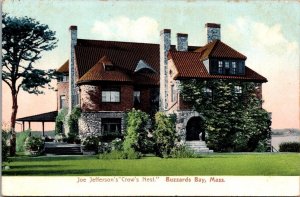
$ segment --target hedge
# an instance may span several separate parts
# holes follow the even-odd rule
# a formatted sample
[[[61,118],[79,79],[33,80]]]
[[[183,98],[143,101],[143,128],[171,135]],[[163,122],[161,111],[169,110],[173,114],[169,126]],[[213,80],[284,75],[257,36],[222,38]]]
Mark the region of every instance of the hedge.
[[[280,144],[279,147],[279,152],[300,152],[300,142],[284,142]]]

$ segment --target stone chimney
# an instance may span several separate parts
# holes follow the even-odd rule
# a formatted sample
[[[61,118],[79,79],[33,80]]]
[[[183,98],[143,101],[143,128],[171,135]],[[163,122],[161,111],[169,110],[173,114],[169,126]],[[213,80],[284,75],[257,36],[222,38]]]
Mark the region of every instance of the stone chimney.
[[[188,34],[177,33],[177,51],[187,51],[188,49]]]
[[[160,32],[160,96],[159,107],[161,111],[163,111],[167,109],[167,99],[168,93],[167,89],[168,79],[168,60],[167,56],[170,49],[171,43],[171,30],[169,29],[165,29]]]
[[[221,40],[221,34],[220,30],[221,26],[220,24],[210,23],[206,23],[205,27],[207,28],[207,43],[209,43],[215,40]]]
[[[68,109],[69,113],[70,114],[74,106],[76,106],[77,102],[76,82],[75,65],[75,46],[77,43],[77,26],[70,26],[69,30],[70,32],[70,40],[69,63],[69,105]]]

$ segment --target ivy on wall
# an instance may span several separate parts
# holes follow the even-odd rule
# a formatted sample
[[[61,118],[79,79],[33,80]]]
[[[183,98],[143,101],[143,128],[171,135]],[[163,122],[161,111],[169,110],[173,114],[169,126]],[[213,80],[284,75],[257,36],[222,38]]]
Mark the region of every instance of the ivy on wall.
[[[73,134],[78,135],[79,131],[78,124],[78,119],[80,118],[81,114],[81,109],[78,107],[74,107],[71,112],[71,114],[68,114],[68,110],[65,108],[64,108],[61,110],[59,112],[56,118],[55,130],[55,134],[62,134],[64,125],[68,125],[69,131],[69,132],[72,136]]]

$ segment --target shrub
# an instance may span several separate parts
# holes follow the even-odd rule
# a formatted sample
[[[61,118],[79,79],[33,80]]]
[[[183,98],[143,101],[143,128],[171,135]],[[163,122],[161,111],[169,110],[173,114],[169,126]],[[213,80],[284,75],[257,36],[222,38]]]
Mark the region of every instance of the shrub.
[[[56,118],[55,125],[55,135],[62,134],[63,132],[63,127],[65,119],[65,118],[67,115],[67,110],[68,109],[64,108],[60,110]]]
[[[255,152],[268,152],[269,151],[270,153],[270,145],[269,145],[267,140],[261,140],[263,141],[259,141],[256,150],[255,148]]]
[[[120,151],[123,150],[123,141],[119,138],[114,139],[111,143],[111,149],[114,150]]]
[[[148,139],[147,134],[148,136],[148,132],[147,125],[149,121],[149,117],[146,113],[139,110],[132,109],[131,111],[127,113],[126,122],[127,127],[126,131],[125,138],[123,145],[124,151],[127,156],[129,155],[133,155],[134,153],[132,152],[141,152],[143,153],[148,152],[146,144],[146,142]],[[138,153],[135,155],[139,155]]]
[[[101,153],[108,153],[112,150],[111,143],[103,142],[99,142],[98,148],[98,152]]]
[[[91,136],[88,136],[83,139],[82,140],[82,145],[84,146],[84,150],[89,151],[94,151],[98,152],[99,140],[98,136],[93,135],[89,135]]]
[[[78,134],[73,133],[69,133],[68,132],[67,143],[73,143],[80,144],[80,139]]]
[[[171,151],[170,156],[173,158],[196,158],[199,156],[196,153],[184,145],[178,145],[180,146],[175,146]]]
[[[34,151],[35,152],[41,153],[43,151],[44,145],[44,141],[41,137],[31,136],[29,137],[27,137],[25,141],[25,149],[30,152]]]
[[[161,112],[157,112],[155,116],[155,124],[154,137],[156,145],[156,153],[158,156],[167,157],[170,155],[172,149],[175,147],[175,143],[177,143],[179,139],[179,137],[176,132],[175,125],[175,118],[170,116],[168,116]]]
[[[125,156],[123,151],[116,150],[112,150],[112,151],[108,153],[104,153],[99,155],[99,159],[104,159],[108,160],[113,159],[125,159]]]
[[[50,136],[47,136],[46,134],[45,138],[45,142],[53,142],[55,139]]]
[[[62,142],[66,141],[66,137],[65,134],[61,133],[56,135],[55,134],[55,138],[54,136],[56,142]]]
[[[142,154],[139,152],[134,151],[133,149],[129,149],[129,150],[123,152],[124,154],[124,159],[137,159],[141,158]]]
[[[300,142],[284,142],[280,144],[279,147],[279,152],[300,152]]]
[[[74,107],[71,112],[72,113],[68,116],[67,120],[69,131],[69,133],[77,134],[79,133],[78,122],[79,117],[80,119],[81,113],[81,109],[78,107]]]
[[[9,133],[4,130],[2,130],[2,160],[3,162],[7,161],[7,160],[9,153],[9,147],[7,143],[7,142],[9,138]]]
[[[29,129],[28,131],[24,131],[24,132],[17,133],[16,140],[16,151],[19,152],[23,152],[25,151],[25,147],[24,146],[26,138],[30,136],[31,134]]]

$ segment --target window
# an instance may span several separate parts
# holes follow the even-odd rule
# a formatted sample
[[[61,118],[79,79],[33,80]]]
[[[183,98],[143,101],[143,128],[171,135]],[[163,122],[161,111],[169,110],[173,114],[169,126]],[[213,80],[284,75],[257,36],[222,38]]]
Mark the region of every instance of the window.
[[[223,74],[223,63],[224,62],[220,61],[218,63],[218,72],[219,74]]]
[[[225,73],[226,75],[230,74],[230,69],[229,62],[227,61],[225,61]]]
[[[61,82],[68,82],[69,78],[69,76],[65,74],[64,75],[60,75],[58,78],[58,81]]]
[[[69,76],[67,75],[63,75],[63,80],[61,81],[66,82],[70,81],[69,80]]]
[[[216,74],[214,73],[218,73],[218,61],[213,59],[210,61],[211,66],[210,71],[210,72]]]
[[[211,98],[212,96],[212,90],[209,88],[206,87],[204,88],[203,89],[204,96]]]
[[[235,76],[236,72],[236,62],[232,62],[232,74],[234,74]]]
[[[175,89],[175,85],[173,85],[175,84],[171,85],[171,102],[176,102],[177,100],[177,94]]]
[[[112,89],[103,89],[102,92],[102,102],[120,102],[120,90],[117,88],[112,88],[114,89],[110,88]]]
[[[244,61],[240,61],[238,67],[238,74],[245,74],[245,65]]]
[[[65,95],[61,95],[60,98],[60,109],[65,108],[63,107],[67,107],[66,98],[66,96]]]
[[[101,121],[101,126],[102,134],[105,136],[114,134],[116,135],[121,134],[121,119],[119,118],[102,118]]]
[[[107,65],[104,65],[105,71],[110,71],[114,70],[114,69],[113,65],[109,64],[105,64]]]
[[[242,87],[240,86],[234,86],[234,92],[237,94],[241,94],[242,92]]]
[[[229,69],[229,62],[227,61],[225,61],[225,69]]]
[[[141,103],[140,96],[140,91],[134,91],[133,98],[134,104],[137,105],[135,104],[140,104]]]

